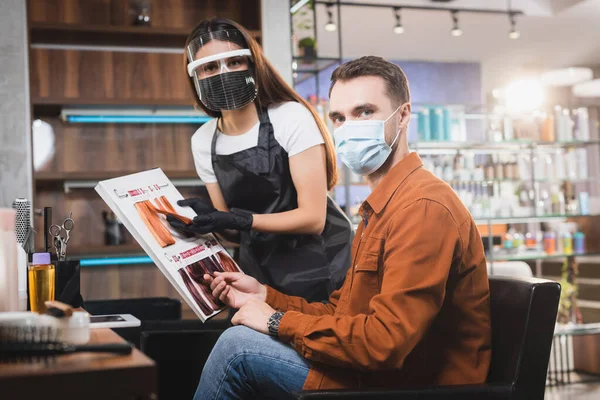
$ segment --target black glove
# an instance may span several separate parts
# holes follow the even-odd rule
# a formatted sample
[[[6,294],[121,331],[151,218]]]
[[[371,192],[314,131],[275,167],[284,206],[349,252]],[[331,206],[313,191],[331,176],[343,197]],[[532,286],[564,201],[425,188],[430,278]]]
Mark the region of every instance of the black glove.
[[[191,224],[185,224],[173,217],[167,215],[167,220],[172,227],[183,232],[189,232],[199,234],[206,234],[212,232],[218,232],[227,229],[232,229],[242,231],[248,231],[252,228],[253,216],[249,212],[237,209],[231,209],[231,212],[213,211],[215,212],[205,212],[200,215],[196,216]]]
[[[198,198],[191,198],[177,201],[177,204],[181,207],[191,207],[196,213],[198,215],[215,212],[217,211],[216,209],[202,200]]]

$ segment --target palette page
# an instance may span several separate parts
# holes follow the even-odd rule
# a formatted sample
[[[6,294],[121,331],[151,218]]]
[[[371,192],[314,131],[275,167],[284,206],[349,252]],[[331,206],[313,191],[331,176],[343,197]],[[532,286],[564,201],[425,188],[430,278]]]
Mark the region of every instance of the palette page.
[[[195,217],[195,213],[190,207],[179,207],[176,202],[184,198],[160,168],[151,170],[99,182],[95,189],[165,276],[200,319],[204,321],[222,311],[224,306],[219,300],[215,299],[203,278],[204,274],[212,275],[216,272],[241,272],[239,267],[213,234],[201,235],[190,235],[173,229],[166,219],[166,215],[171,215],[187,223]]]

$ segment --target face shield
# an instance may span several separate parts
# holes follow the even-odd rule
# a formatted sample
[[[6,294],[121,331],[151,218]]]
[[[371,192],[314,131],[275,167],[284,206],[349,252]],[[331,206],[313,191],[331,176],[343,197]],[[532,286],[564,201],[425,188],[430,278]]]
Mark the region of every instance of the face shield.
[[[232,110],[240,108],[250,103],[256,98],[257,92],[255,81],[251,69],[252,55],[249,49],[242,47],[235,43],[244,43],[244,38],[238,30],[222,30],[204,34],[196,38],[189,43],[186,49],[189,62],[187,68],[189,76],[193,78],[200,101],[209,109],[213,111]]]

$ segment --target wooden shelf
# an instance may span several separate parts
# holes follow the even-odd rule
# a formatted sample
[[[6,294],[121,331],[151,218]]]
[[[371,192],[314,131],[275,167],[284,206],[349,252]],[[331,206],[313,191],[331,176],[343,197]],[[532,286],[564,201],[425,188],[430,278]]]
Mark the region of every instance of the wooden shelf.
[[[35,22],[30,25],[30,29],[33,31],[37,31],[54,32],[58,31],[62,32],[66,31],[82,33],[83,32],[109,33],[113,32],[118,33],[127,33],[145,35],[165,35],[176,36],[187,35],[190,33],[190,29],[160,27],[142,26],[106,25],[89,25],[77,24],[55,23],[43,23]]]
[[[34,173],[34,178],[36,182],[43,183],[58,183],[70,180],[102,180],[109,179],[125,175],[136,173],[141,171],[89,171],[67,172],[40,172]],[[194,171],[164,171],[167,176],[171,179],[198,179],[198,174]]]
[[[192,106],[194,103],[193,99],[185,100],[176,99],[172,100],[162,99],[95,99],[69,98],[64,98],[52,97],[50,98],[34,97],[30,100],[33,106],[50,106],[73,105],[99,105],[112,106],[116,105],[139,106]]]
[[[182,48],[182,53],[185,42],[193,27],[185,28],[152,27],[144,26],[108,25],[91,25],[56,23],[33,23],[29,25],[31,44],[69,44],[104,45],[159,47],[165,47]],[[258,40],[261,36],[261,30],[250,31]]]

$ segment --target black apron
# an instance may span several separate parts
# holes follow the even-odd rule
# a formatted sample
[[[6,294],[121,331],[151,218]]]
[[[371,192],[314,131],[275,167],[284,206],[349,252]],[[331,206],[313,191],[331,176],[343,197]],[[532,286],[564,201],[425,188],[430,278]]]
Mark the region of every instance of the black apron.
[[[309,301],[323,301],[328,299],[330,293],[341,286],[351,262],[351,246],[353,235],[351,223],[334,201],[328,197],[325,229],[321,235],[263,233],[255,231],[241,232],[239,256],[240,266],[244,272],[286,294],[304,297]],[[277,143],[267,111],[258,110],[260,122],[257,146],[229,155],[217,155],[215,150],[218,133],[218,122],[213,137],[211,147],[212,166],[228,208],[238,208],[257,214],[269,214],[289,211],[297,208],[297,193],[291,177],[287,152]]]

